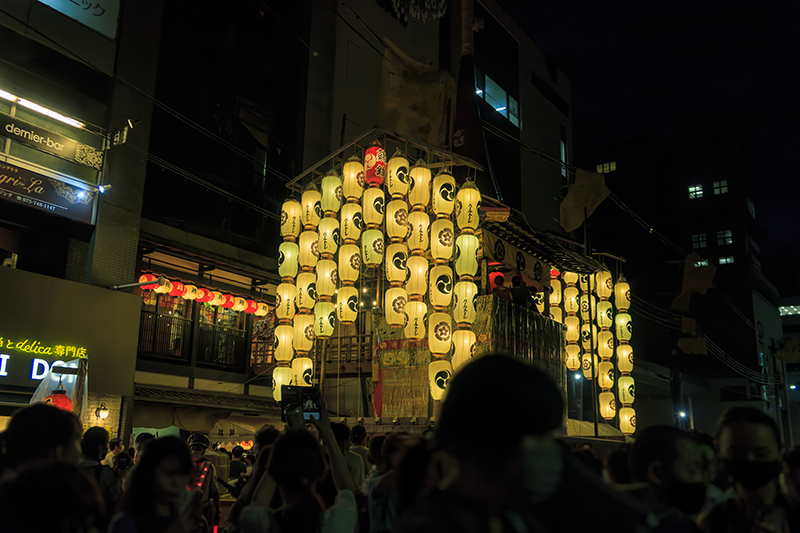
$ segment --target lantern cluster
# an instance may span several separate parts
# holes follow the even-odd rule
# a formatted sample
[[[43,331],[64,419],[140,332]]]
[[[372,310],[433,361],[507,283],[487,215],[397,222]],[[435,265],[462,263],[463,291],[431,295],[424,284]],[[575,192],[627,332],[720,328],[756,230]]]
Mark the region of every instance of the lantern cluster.
[[[265,316],[270,312],[267,304],[253,300],[203,288],[173,280],[173,281],[149,273],[139,276],[139,283],[147,283],[140,286],[144,290],[150,290],[159,294],[165,294],[176,297],[181,297],[186,300],[194,300],[198,302],[230,309],[258,316]]]
[[[613,281],[609,271],[600,271],[593,276],[594,280],[593,290],[599,301],[596,306],[594,315],[596,325],[600,331],[597,338],[596,346],[600,360],[598,372],[598,383],[602,391],[599,396],[599,413],[605,420],[612,420],[616,415],[616,401],[612,390],[614,386],[616,375],[616,370],[611,360],[614,354],[615,343],[613,334],[610,329],[614,323],[614,306],[608,299],[613,293]]]
[[[620,431],[628,436],[636,431],[636,421],[635,410],[631,407],[635,399],[635,383],[633,378],[630,374],[633,369],[633,352],[630,342],[632,335],[631,318],[628,312],[631,302],[630,287],[624,276],[620,275],[614,287],[614,299],[618,312],[615,318],[616,335],[619,343],[616,349],[617,361],[617,368],[621,374],[617,385],[618,399],[622,406],[619,413],[620,419]]]

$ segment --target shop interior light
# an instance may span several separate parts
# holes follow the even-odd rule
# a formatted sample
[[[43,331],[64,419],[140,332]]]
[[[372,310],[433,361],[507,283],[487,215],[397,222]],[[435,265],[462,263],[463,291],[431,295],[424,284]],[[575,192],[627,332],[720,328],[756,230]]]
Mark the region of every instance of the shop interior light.
[[[104,402],[96,409],[95,413],[97,417],[103,420],[105,420],[109,415],[109,411],[105,403]]]
[[[85,196],[85,192],[83,191],[79,191],[77,195],[78,198],[81,199]]]
[[[20,98],[16,97],[16,101],[21,105],[27,108],[74,127],[77,128],[83,128],[84,124],[74,119],[67,117],[33,102]]]
[[[796,390],[797,389],[797,385],[790,385],[790,387],[788,387],[792,390]]]
[[[682,412],[679,412],[679,416],[682,417],[682,418],[686,416],[686,413],[684,411],[680,411]]]
[[[17,98],[13,95],[4,90],[0,90],[0,98],[2,98],[13,102],[17,100]]]

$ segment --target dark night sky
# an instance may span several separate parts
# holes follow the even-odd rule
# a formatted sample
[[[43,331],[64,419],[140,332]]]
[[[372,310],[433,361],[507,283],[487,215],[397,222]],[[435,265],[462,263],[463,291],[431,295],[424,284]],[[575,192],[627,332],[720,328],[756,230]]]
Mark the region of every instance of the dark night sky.
[[[780,0],[740,2],[689,0],[647,2],[579,0],[556,0],[533,2],[525,0],[500,0],[502,7],[511,14],[571,81],[575,164],[591,170],[601,161],[605,146],[615,141],[646,135],[668,135],[699,126],[723,127],[738,132],[749,148],[753,162],[759,220],[768,229],[771,249],[780,241],[792,241],[800,249],[800,238],[797,234],[798,173],[793,157],[800,147],[800,99],[798,95],[800,76],[800,2]]]

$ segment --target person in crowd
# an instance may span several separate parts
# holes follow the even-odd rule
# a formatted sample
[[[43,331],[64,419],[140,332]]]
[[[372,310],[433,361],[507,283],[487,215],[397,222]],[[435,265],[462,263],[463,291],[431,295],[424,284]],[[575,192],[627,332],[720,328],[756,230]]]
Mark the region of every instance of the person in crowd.
[[[107,511],[106,515],[110,516],[114,509],[121,493],[116,474],[111,467],[101,464],[108,451],[109,435],[106,429],[94,426],[86,430],[81,441],[82,457],[81,465],[97,482]]]
[[[655,501],[651,502],[655,516],[658,520],[658,526],[655,530],[659,532],[697,532],[698,528],[690,516],[699,512],[706,500],[706,482],[703,471],[703,457],[699,445],[692,434],[675,426],[661,425],[654,425],[639,431],[630,451],[631,474],[634,482],[647,484],[647,490],[651,491]]]
[[[361,487],[364,482],[365,476],[365,465],[360,456],[354,453],[349,450],[350,440],[350,430],[348,426],[342,423],[332,423],[332,429],[338,445],[352,478],[354,487]]]
[[[796,530],[798,524],[792,524],[796,528],[790,529],[790,521],[788,503],[778,489],[777,479],[781,470],[782,445],[777,424],[771,417],[756,408],[737,406],[725,409],[719,420],[715,441],[716,451],[722,462],[722,466],[734,483],[735,497],[723,501],[707,512],[700,515],[698,523],[702,530],[709,533],[723,532],[730,533],[748,532],[773,533]]]
[[[511,281],[512,285],[510,291],[512,302],[523,307],[528,308],[532,303],[530,290],[525,286],[520,277],[515,275],[513,276]]]
[[[252,453],[246,453],[245,456],[246,471],[245,473],[246,477],[251,475],[256,461],[256,455]]]
[[[256,433],[254,439],[254,453],[259,454],[265,449],[272,446],[279,436],[280,432],[275,426],[268,424],[261,427]]]
[[[779,478],[781,490],[790,506],[794,509],[800,508],[800,446],[796,446],[791,448],[784,454],[781,471]]]
[[[135,452],[133,458],[134,465],[139,462],[140,456],[143,452],[145,448],[149,443],[153,442],[156,438],[154,435],[148,432],[143,432],[136,436],[135,441]]]
[[[135,457],[136,450],[135,446],[130,446],[127,451],[128,453],[132,459]]]
[[[0,485],[0,531],[7,533],[78,533],[105,532],[101,525],[105,517],[105,508],[96,485],[84,469],[70,462],[60,462],[53,460],[45,460],[34,465],[21,467],[17,476]],[[36,497],[49,488],[47,496]]]
[[[352,452],[360,456],[362,459],[365,469],[364,468],[365,478],[369,470],[370,465],[368,457],[369,451],[364,445],[366,440],[366,430],[363,425],[360,424],[353,427],[351,431],[351,445],[349,449]]]
[[[235,480],[246,473],[247,466],[243,460],[244,449],[239,445],[233,447],[231,452],[233,459],[230,463],[229,478]]]
[[[392,532],[399,512],[400,502],[398,487],[399,474],[398,467],[410,448],[419,442],[409,432],[394,432],[387,435],[381,446],[379,455],[371,450],[371,454],[376,461],[377,471],[366,484],[366,492],[368,500],[368,509],[370,528],[370,533]],[[414,488],[408,487],[406,492],[414,492]],[[415,465],[414,471],[422,468]]]
[[[125,450],[121,439],[117,438],[114,438],[109,441],[108,447],[109,453],[107,453],[105,458],[103,459],[102,464],[113,468],[114,464],[114,460],[117,455]]]
[[[262,477],[253,497],[253,503],[242,511],[238,524],[242,533],[266,533],[274,520],[282,533],[302,533],[319,531],[323,533],[349,533],[354,531],[357,520],[357,514],[353,483],[342,452],[332,429],[326,407],[323,402],[319,420],[313,418],[311,422],[321,435],[329,457],[331,475],[338,492],[334,504],[325,510],[316,491],[317,483],[323,478],[326,470],[321,448],[313,436],[304,429],[293,429],[278,438],[270,456],[266,475]],[[280,492],[285,505],[279,510],[270,510],[269,505],[276,490]]]
[[[714,445],[714,439],[710,435],[697,431],[693,431],[692,433],[699,444],[704,460],[704,477],[707,483],[706,496],[706,501],[700,513],[708,511],[724,500],[734,497],[733,491],[726,491],[729,486],[726,476],[721,474],[719,467],[719,462]]]
[[[189,485],[192,490],[200,493],[200,502],[202,513],[210,526],[218,525],[220,516],[220,502],[219,491],[216,481],[216,470],[213,463],[203,457],[210,446],[210,440],[204,435],[195,433],[189,436],[187,443],[191,452],[193,466]]]
[[[584,442],[581,446],[581,451],[585,451],[590,453],[593,455],[595,455],[593,444],[590,442]]]
[[[503,275],[499,275],[494,278],[495,283],[495,287],[491,292],[497,297],[505,300],[512,301],[512,296],[509,288],[505,286],[505,280]]]
[[[120,494],[123,492],[125,484],[125,480],[133,465],[132,457],[127,452],[123,452],[114,457],[114,464],[112,468],[116,477],[118,490]]]
[[[368,494],[367,486],[371,479],[379,476],[386,472],[386,464],[382,454],[382,446],[386,439],[386,435],[379,435],[371,438],[369,442],[368,457],[368,462],[371,466],[364,483],[362,490],[363,494]]]
[[[130,488],[124,494],[108,529],[108,533],[207,533],[208,527],[201,511],[201,493],[187,490],[194,467],[194,463],[189,449],[183,441],[175,437],[164,437],[147,444],[147,453],[143,455],[135,470],[131,472]]]
[[[632,477],[630,471],[628,458],[630,445],[624,444],[609,454],[606,462],[604,472],[604,478],[611,486],[620,485],[632,484]]]

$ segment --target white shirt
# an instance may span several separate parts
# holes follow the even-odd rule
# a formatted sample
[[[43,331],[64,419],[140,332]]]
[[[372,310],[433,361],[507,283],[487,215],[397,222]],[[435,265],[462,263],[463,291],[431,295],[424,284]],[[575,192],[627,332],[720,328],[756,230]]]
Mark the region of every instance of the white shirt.
[[[366,468],[360,455],[348,449],[343,455],[347,467],[350,473],[355,488],[361,487],[365,479],[365,472]]]
[[[349,490],[342,490],[337,493],[334,504],[328,509],[323,512],[321,528],[321,533],[354,533],[358,515],[354,493]],[[252,504],[242,510],[239,520],[239,528],[242,533],[268,533],[272,515],[269,510],[260,505]]]

